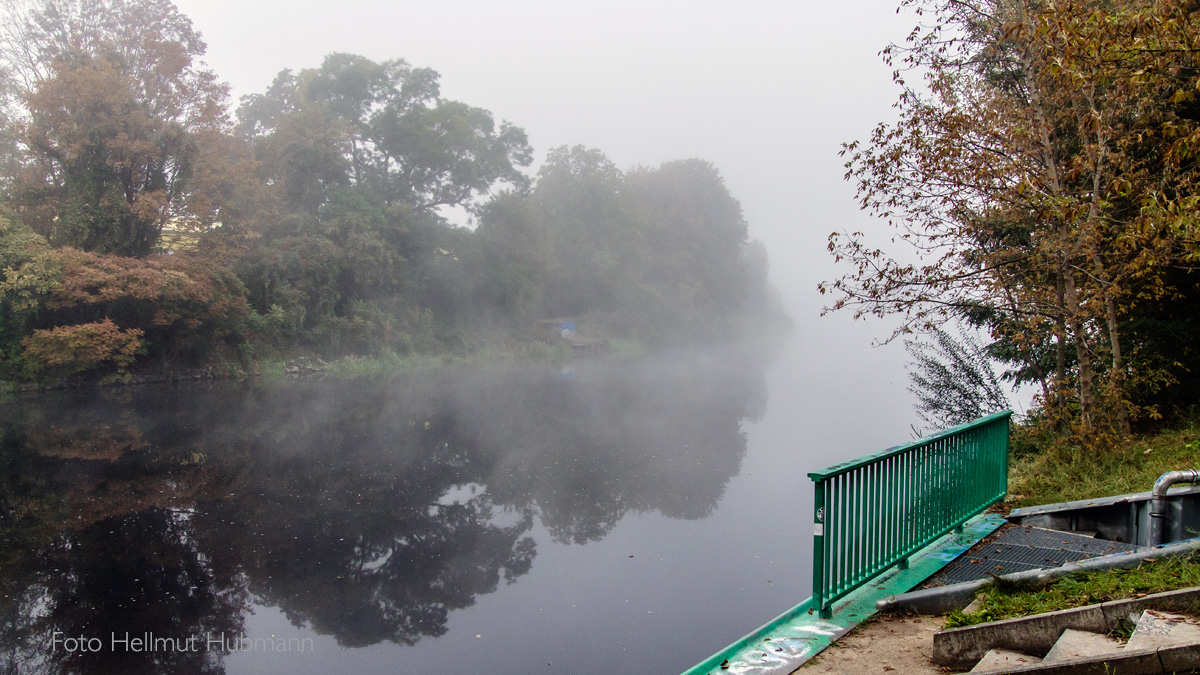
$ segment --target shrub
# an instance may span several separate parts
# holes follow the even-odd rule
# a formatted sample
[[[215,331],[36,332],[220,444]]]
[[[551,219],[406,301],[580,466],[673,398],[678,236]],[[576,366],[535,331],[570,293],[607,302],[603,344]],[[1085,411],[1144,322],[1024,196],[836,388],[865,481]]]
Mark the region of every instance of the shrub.
[[[24,348],[23,357],[27,367],[36,375],[75,375],[107,366],[115,366],[118,372],[123,372],[144,349],[142,339],[143,332],[139,329],[121,329],[106,317],[104,321],[34,331],[32,335],[21,341]]]

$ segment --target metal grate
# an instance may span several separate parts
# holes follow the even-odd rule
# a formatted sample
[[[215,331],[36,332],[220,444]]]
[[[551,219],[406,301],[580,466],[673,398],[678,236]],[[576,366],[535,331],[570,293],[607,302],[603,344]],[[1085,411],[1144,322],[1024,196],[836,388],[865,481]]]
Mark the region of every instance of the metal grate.
[[[1069,562],[1118,553],[1136,550],[1136,546],[1119,542],[1098,539],[1078,534],[1024,526],[1006,525],[996,533],[956,559],[918,587],[927,588],[947,585],[1034,569],[1054,568]]]

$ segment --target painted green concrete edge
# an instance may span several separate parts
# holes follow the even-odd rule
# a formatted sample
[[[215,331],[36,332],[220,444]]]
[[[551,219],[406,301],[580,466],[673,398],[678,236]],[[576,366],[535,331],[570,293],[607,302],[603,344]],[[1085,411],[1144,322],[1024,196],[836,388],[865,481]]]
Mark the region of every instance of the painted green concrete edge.
[[[764,675],[768,673],[789,673],[820,652],[855,626],[875,613],[876,601],[887,596],[906,592],[939,570],[1004,523],[1004,518],[995,514],[981,514],[964,523],[962,534],[949,534],[914,554],[907,569],[891,569],[847,596],[834,607],[832,619],[821,619],[812,607],[810,598],[686,671],[682,675],[720,675],[724,673],[742,675]]]

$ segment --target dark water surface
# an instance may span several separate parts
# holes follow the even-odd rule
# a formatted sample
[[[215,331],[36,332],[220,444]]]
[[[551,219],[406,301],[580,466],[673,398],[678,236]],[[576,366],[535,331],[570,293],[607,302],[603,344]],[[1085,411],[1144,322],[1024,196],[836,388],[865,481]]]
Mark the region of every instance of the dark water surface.
[[[0,672],[453,673],[678,673],[808,596],[812,493],[805,472],[882,447],[884,437],[868,419],[845,425],[829,419],[832,371],[786,345],[773,357],[763,349],[679,353],[669,357],[583,361],[571,366],[538,364],[456,367],[386,379],[155,386],[46,395],[0,402]]]

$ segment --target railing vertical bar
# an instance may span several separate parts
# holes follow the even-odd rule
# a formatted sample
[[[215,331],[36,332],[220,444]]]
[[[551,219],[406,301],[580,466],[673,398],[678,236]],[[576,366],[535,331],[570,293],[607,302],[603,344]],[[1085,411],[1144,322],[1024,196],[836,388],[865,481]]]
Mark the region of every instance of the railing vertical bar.
[[[814,528],[812,578],[812,595],[814,605],[820,610],[824,610],[823,602],[824,590],[827,586],[825,576],[825,565],[827,558],[826,544],[827,534],[824,519],[826,500],[825,492],[827,484],[826,480],[817,480],[814,486]]]
[[[890,559],[895,555],[892,527],[895,518],[894,503],[894,457],[888,457],[882,463],[882,473],[883,501],[882,524],[880,530],[886,559]]]
[[[920,467],[922,463],[920,456],[925,451],[919,448],[913,448],[908,457],[908,496],[912,501],[912,516],[908,530],[910,538],[914,542],[920,538],[920,527],[922,527],[922,511],[923,505],[920,499],[920,488],[923,484],[920,474]]]
[[[961,476],[962,450],[964,445],[962,437],[956,437],[953,439],[948,439],[947,448],[947,460],[950,466],[950,474],[957,477]],[[955,523],[962,512],[960,508],[961,498],[964,490],[957,490],[951,489],[948,494],[949,498],[951,515],[950,520]]]
[[[873,463],[867,469],[868,476],[866,501],[867,507],[864,513],[863,523],[864,531],[864,551],[865,559],[864,570],[867,576],[872,576],[878,562],[878,548],[874,536],[866,536],[866,530],[869,526],[873,531],[876,520],[874,516],[878,511],[877,493],[878,483],[878,463]]]
[[[922,539],[928,536],[929,527],[936,504],[933,499],[929,499],[926,495],[931,494],[930,488],[934,475],[938,458],[933,445],[924,446],[922,453],[927,461],[922,461],[922,502],[925,506],[922,510],[922,523],[920,533]]]
[[[828,574],[829,588],[836,588],[836,582],[840,575],[839,567],[842,563],[840,543],[845,531],[837,523],[838,515],[844,511],[842,503],[842,476],[832,479],[834,502],[831,510],[827,509],[826,520],[833,529],[834,537],[831,542],[830,559],[831,563]]]
[[[875,538],[866,536],[866,530],[868,522],[875,522],[868,516],[877,512],[878,504],[876,500],[876,491],[878,484],[878,478],[877,474],[878,464],[874,463],[865,467],[866,478],[866,506],[864,510],[863,527],[863,541],[864,561],[863,570],[865,575],[869,576],[875,571],[875,567],[878,561]]]
[[[896,496],[896,509],[892,526],[895,543],[898,554],[902,553],[904,534],[905,512],[904,464],[906,455],[899,455],[894,458],[895,462]]]
[[[848,481],[849,475],[842,475],[840,488],[842,502],[839,517],[839,532],[840,530],[838,553],[840,560],[838,573],[834,588],[840,589],[849,567],[848,558],[849,547],[846,539],[848,531],[847,526],[850,521],[851,501]]]
[[[845,582],[852,583],[857,580],[858,572],[862,565],[862,553],[861,549],[862,539],[860,535],[860,530],[863,505],[864,484],[861,478],[861,469],[849,475],[853,476],[854,500],[851,546],[852,550],[851,568]]]
[[[930,460],[927,471],[929,502],[930,506],[927,510],[922,535],[923,539],[929,536],[937,516],[940,512],[939,498],[940,494],[940,486],[937,481],[941,473],[941,459],[940,444],[935,440],[929,447]]]
[[[878,465],[877,499],[879,506],[877,510],[882,518],[888,518],[888,501],[887,496],[888,473],[887,468],[889,464],[885,461]],[[892,558],[892,552],[890,548],[890,542],[885,532],[878,542],[877,569],[881,569],[890,565]],[[878,526],[878,519],[875,526]]]
[[[897,519],[901,538],[903,542],[912,541],[911,519],[912,515],[911,476],[912,452],[910,451],[899,456],[901,489],[901,502],[902,516]],[[907,553],[905,550],[902,564],[907,566]],[[907,546],[901,545],[903,551]]]

